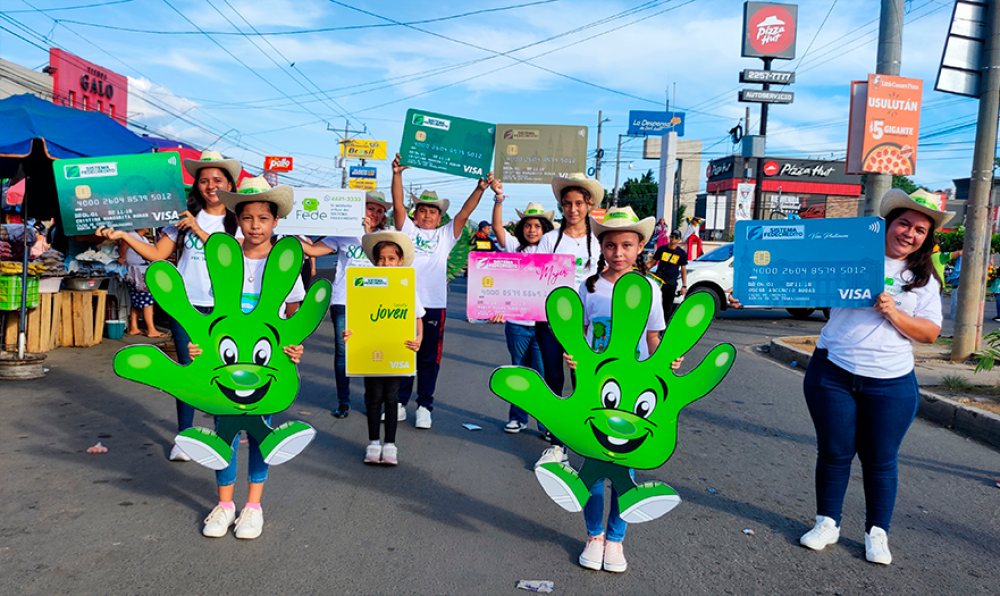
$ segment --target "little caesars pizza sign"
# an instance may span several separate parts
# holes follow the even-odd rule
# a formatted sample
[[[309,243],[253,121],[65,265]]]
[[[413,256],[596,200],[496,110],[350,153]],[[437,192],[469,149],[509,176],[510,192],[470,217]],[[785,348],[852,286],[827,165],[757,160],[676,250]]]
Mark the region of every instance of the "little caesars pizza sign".
[[[742,47],[742,57],[789,59],[795,58],[795,49],[797,18],[797,5],[759,2],[746,2],[744,6],[744,31]]]

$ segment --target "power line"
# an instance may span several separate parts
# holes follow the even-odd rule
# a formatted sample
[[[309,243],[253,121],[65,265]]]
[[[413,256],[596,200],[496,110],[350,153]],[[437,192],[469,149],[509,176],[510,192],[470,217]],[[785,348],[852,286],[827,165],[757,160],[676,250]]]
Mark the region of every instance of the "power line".
[[[63,11],[82,9],[102,7],[133,2],[133,0],[114,0],[112,1],[94,4],[74,6],[64,7],[45,8],[45,9],[32,8],[31,10],[10,10],[2,11],[6,14],[40,12],[44,13],[48,12]]]

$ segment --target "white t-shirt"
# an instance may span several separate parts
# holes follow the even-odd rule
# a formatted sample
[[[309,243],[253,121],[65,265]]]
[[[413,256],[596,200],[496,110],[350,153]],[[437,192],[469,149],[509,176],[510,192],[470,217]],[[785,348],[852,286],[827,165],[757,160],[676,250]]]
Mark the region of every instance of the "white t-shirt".
[[[914,367],[912,342],[893,327],[891,323],[872,308],[832,308],[830,319],[822,331],[816,347],[829,350],[829,360],[841,368],[859,376],[884,379],[897,378],[908,374]],[[942,320],[940,293],[940,285],[933,275],[925,286],[905,293],[902,288],[913,276],[908,270],[904,274],[905,261],[899,261],[885,257],[885,291],[894,297],[897,309],[908,315],[928,320],[940,327]]]
[[[417,293],[425,308],[447,308],[447,264],[450,253],[457,241],[454,232],[454,222],[450,221],[446,224],[434,230],[427,230],[418,227],[407,217],[401,231],[410,237],[414,245],[414,255],[413,266],[418,281]]]
[[[565,254],[572,255],[575,259],[575,281],[577,285],[584,283],[586,279],[597,272],[597,264],[601,253],[600,242],[595,235],[586,236],[579,238],[574,238],[564,234],[560,242],[559,240],[559,230],[555,229],[545,234],[539,243],[537,252],[553,254]],[[588,238],[590,242],[590,255],[588,256]],[[556,249],[557,240],[560,243]],[[589,259],[590,263],[589,268],[587,264]]]
[[[244,313],[249,313],[256,307],[260,299],[263,275],[266,259],[249,259],[244,257],[244,276],[241,300],[241,308]],[[302,281],[301,275],[297,275],[292,289],[283,302],[278,314],[282,318],[286,318],[284,305],[288,303],[301,302],[304,298],[306,293]],[[253,282],[249,281],[252,275]]]
[[[127,249],[123,247],[126,252],[126,265],[131,266],[139,266],[148,265],[148,261],[147,261],[133,249],[129,246]],[[151,243],[144,237],[133,231],[128,231],[128,235],[147,245],[151,245]]]
[[[214,305],[214,300],[211,293],[211,283],[204,251],[204,242],[194,233],[190,231],[184,235],[184,248],[178,261],[177,268],[184,282],[185,288],[191,304],[195,306],[210,307]],[[210,235],[217,232],[225,232],[224,225],[225,215],[212,215],[202,210],[197,216],[196,220],[201,229]],[[163,234],[176,243],[179,235],[178,227],[172,225],[163,229]],[[237,227],[236,238],[243,238],[242,231]]]
[[[510,253],[517,253],[520,246],[520,243],[516,237],[512,234],[507,233],[505,236],[505,245],[503,248],[503,252]],[[539,243],[531,246],[527,246],[524,250],[519,252],[527,254],[531,254],[539,252]],[[509,320],[508,322],[512,324],[524,326],[535,326],[535,321],[521,321]]]
[[[320,241],[337,252],[337,269],[332,292],[331,305],[346,305],[346,272],[348,267],[372,267],[373,265],[364,252],[360,237],[343,237],[327,236]]]
[[[587,341],[595,351],[602,352],[607,348],[612,330],[612,298],[614,285],[600,276],[595,283],[595,292],[589,293],[584,282],[577,289],[583,303],[584,315],[584,322],[587,332]],[[651,285],[652,298],[650,311],[645,330],[638,343],[637,354],[640,360],[646,360],[649,355],[645,332],[664,330],[666,326],[662,304],[659,296],[658,287],[652,281],[647,279]]]

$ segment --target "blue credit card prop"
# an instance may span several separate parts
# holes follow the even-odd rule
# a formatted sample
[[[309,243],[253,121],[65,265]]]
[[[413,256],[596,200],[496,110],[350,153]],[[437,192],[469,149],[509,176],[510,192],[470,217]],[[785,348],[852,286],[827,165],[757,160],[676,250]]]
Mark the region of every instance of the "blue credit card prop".
[[[878,217],[782,220],[752,220],[736,222],[734,254],[734,295],[745,306],[809,308],[838,307],[854,308],[872,306],[884,286],[885,221]]]

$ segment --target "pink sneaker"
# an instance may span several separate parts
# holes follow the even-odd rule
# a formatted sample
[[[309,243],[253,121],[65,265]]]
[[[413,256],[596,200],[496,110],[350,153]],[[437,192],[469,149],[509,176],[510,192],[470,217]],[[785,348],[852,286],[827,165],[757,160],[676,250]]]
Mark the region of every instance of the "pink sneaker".
[[[366,448],[366,454],[364,459],[364,463],[369,464],[378,464],[381,462],[382,450],[382,445],[369,444]]]
[[[601,570],[604,558],[605,544],[604,533],[598,536],[589,537],[584,550],[579,559],[579,564],[585,568],[596,570]]]
[[[603,567],[606,571],[618,573],[625,572],[627,565],[623,552],[623,544],[620,542],[607,541],[605,546],[604,553]]]

